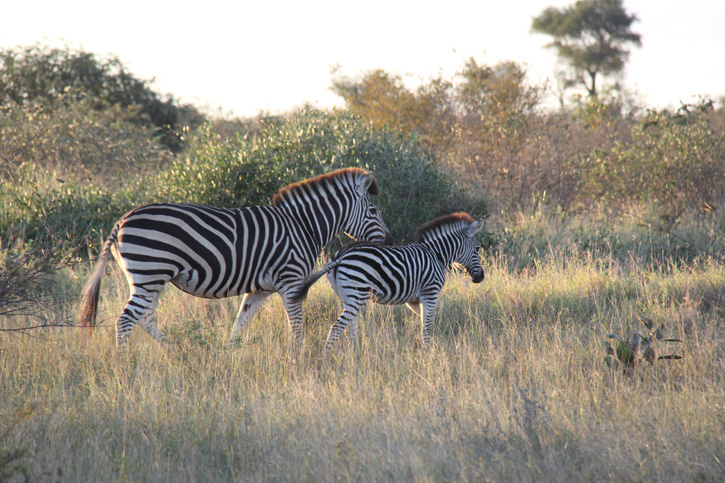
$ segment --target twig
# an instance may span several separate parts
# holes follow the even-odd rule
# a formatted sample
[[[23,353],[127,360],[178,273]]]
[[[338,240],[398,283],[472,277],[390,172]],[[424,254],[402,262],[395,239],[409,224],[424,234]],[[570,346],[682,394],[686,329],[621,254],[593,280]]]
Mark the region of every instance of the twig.
[[[41,325],[13,328],[0,328],[0,332],[21,332],[34,329],[45,328],[61,327],[72,328],[86,328],[73,324],[41,324]]]

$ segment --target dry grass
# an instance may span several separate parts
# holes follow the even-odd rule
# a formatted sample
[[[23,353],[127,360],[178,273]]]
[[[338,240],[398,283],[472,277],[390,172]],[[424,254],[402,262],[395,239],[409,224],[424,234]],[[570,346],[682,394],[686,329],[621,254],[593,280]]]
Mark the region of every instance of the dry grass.
[[[498,265],[488,266],[485,282],[475,286],[459,275],[452,276],[443,292],[430,350],[414,350],[413,340],[420,328],[405,308],[370,305],[361,320],[361,339],[356,348],[344,340],[328,359],[321,359],[322,344],[339,306],[326,282],[315,285],[306,304],[306,347],[291,349],[288,328],[278,296],[264,306],[238,345],[224,346],[239,300],[203,301],[169,288],[157,311],[160,324],[174,344],[166,354],[140,328],[131,339],[129,354],[115,355],[112,324],[121,309],[127,288],[117,272],[107,274],[100,309],[104,322],[90,342],[71,330],[50,331],[29,336],[0,335],[0,434],[5,434],[1,451],[24,450],[20,463],[34,480],[57,478],[66,481],[270,480],[555,481],[609,480],[620,481],[725,481],[725,328],[722,323],[725,270],[716,264],[661,273],[585,261],[552,262],[516,275]],[[638,313],[667,324],[671,334],[684,338],[685,359],[643,368],[631,378],[609,370],[603,363],[603,339],[609,332],[627,333],[636,329]],[[70,289],[79,292],[85,273],[71,273]]]

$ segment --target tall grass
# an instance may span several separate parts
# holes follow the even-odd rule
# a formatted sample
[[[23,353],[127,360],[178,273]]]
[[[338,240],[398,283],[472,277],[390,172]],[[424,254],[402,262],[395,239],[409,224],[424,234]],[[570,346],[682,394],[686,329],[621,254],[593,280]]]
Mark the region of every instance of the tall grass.
[[[168,289],[156,314],[173,345],[166,353],[140,329],[133,335],[129,354],[115,354],[112,324],[122,309],[127,289],[118,269],[107,274],[100,310],[103,322],[92,341],[72,331],[46,331],[31,336],[0,335],[0,435],[8,428],[2,451],[23,451],[19,463],[33,479],[57,478],[65,481],[268,480],[411,480],[415,481],[650,480],[722,481],[725,477],[725,333],[721,312],[725,269],[710,260],[693,267],[654,271],[612,259],[605,265],[595,258],[569,257],[563,262],[551,256],[535,268],[513,271],[496,257],[486,265],[487,277],[481,285],[472,285],[464,274],[452,274],[442,294],[430,350],[413,349],[420,326],[406,308],[371,305],[361,319],[360,341],[355,345],[344,339],[326,360],[321,355],[325,336],[340,307],[327,283],[316,284],[305,305],[305,346],[293,348],[279,297],[267,302],[237,345],[225,346],[238,300],[205,301]],[[603,341],[608,332],[629,333],[637,328],[636,315],[645,315],[667,325],[670,335],[683,338],[684,359],[641,368],[631,377],[610,370],[603,363]],[[85,270],[68,270],[66,280],[79,291]]]

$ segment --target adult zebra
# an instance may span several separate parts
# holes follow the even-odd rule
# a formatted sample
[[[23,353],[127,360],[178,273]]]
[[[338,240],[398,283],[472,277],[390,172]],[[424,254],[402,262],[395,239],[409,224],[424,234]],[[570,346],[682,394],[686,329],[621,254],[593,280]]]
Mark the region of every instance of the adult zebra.
[[[456,213],[434,219],[416,230],[416,242],[397,246],[384,246],[380,244],[360,242],[351,244],[338,251],[322,269],[311,276],[292,297],[296,300],[303,300],[310,287],[326,272],[333,289],[344,305],[343,311],[335,323],[331,326],[325,346],[325,353],[329,352],[338,338],[349,327],[349,338],[354,341],[357,336],[357,322],[360,310],[366,305],[368,299],[383,304],[394,305],[406,303],[409,308],[421,318],[423,345],[428,345],[438,296],[445,282],[445,271],[452,263],[462,264],[475,283],[482,282],[484,274],[478,252],[480,247],[474,235],[484,226],[465,213]]]
[[[119,349],[126,349],[128,337],[138,323],[156,340],[164,346],[164,337],[153,318],[162,288],[170,282],[183,291],[204,298],[221,298],[245,294],[229,340],[236,338],[269,296],[276,291],[281,295],[293,335],[298,342],[303,338],[301,302],[292,300],[291,295],[306,279],[323,247],[342,231],[362,240],[392,242],[392,238],[371,197],[379,194],[379,188],[372,174],[360,168],[346,168],[282,188],[274,197],[273,205],[226,209],[197,205],[160,203],[141,206],[126,213],[115,225],[104,245],[98,262],[84,289],[79,324],[88,328],[90,334],[95,323],[101,279],[111,250],[125,273],[130,287],[130,299],[116,323],[116,344]]]

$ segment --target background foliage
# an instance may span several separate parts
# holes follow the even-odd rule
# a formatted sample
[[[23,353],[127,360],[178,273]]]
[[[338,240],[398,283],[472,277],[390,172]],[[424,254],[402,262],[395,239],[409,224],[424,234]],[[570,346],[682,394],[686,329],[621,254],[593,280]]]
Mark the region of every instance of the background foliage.
[[[619,90],[556,112],[542,108],[543,87],[528,84],[524,67],[509,61],[491,67],[468,58],[453,78],[436,77],[409,89],[406,78],[377,69],[355,79],[335,74],[333,86],[348,108],[330,112],[307,108],[285,114],[244,119],[215,119],[194,127],[202,118],[182,127],[182,112],[196,112],[152,91],[148,82],[135,79],[117,58],[101,59],[88,52],[36,47],[0,51],[3,67],[0,76],[0,201],[0,235],[7,260],[29,260],[23,254],[61,252],[54,265],[40,264],[50,270],[68,261],[93,254],[117,218],[134,206],[153,201],[178,201],[224,206],[268,204],[280,186],[349,165],[373,170],[383,191],[378,202],[397,242],[411,241],[414,228],[439,215],[464,210],[478,217],[492,214],[483,245],[516,251],[516,266],[534,264],[547,245],[546,230],[578,227],[575,236],[561,239],[595,247],[607,242],[621,260],[631,255],[632,244],[612,233],[649,235],[651,260],[665,261],[670,255],[688,262],[703,254],[723,257],[722,188],[718,182],[725,168],[724,113],[710,99],[674,110],[642,110]],[[184,144],[169,144],[152,121],[151,112],[161,105],[177,122],[172,128]],[[529,230],[537,226],[548,226],[543,232]]]
[[[96,110],[103,110],[116,106],[123,108],[136,107],[132,119],[143,126],[152,126],[164,145],[173,151],[179,151],[182,146],[181,132],[183,127],[199,125],[203,117],[193,105],[180,104],[168,95],[164,98],[151,89],[149,81],[142,80],[129,73],[124,64],[116,57],[102,58],[92,53],[70,47],[52,48],[39,44],[23,48],[0,48],[0,107],[22,106],[31,103],[54,106],[58,104],[86,100]]]
[[[569,86],[579,84],[585,88],[590,98],[596,99],[599,91],[597,83],[598,76],[613,76],[622,72],[629,55],[628,46],[641,46],[641,36],[631,30],[632,24],[638,20],[636,16],[627,12],[621,0],[578,0],[573,5],[561,8],[549,7],[532,20],[532,31],[548,35],[554,38],[548,47],[555,49],[560,59],[568,64],[572,73],[566,74],[565,81]]]

